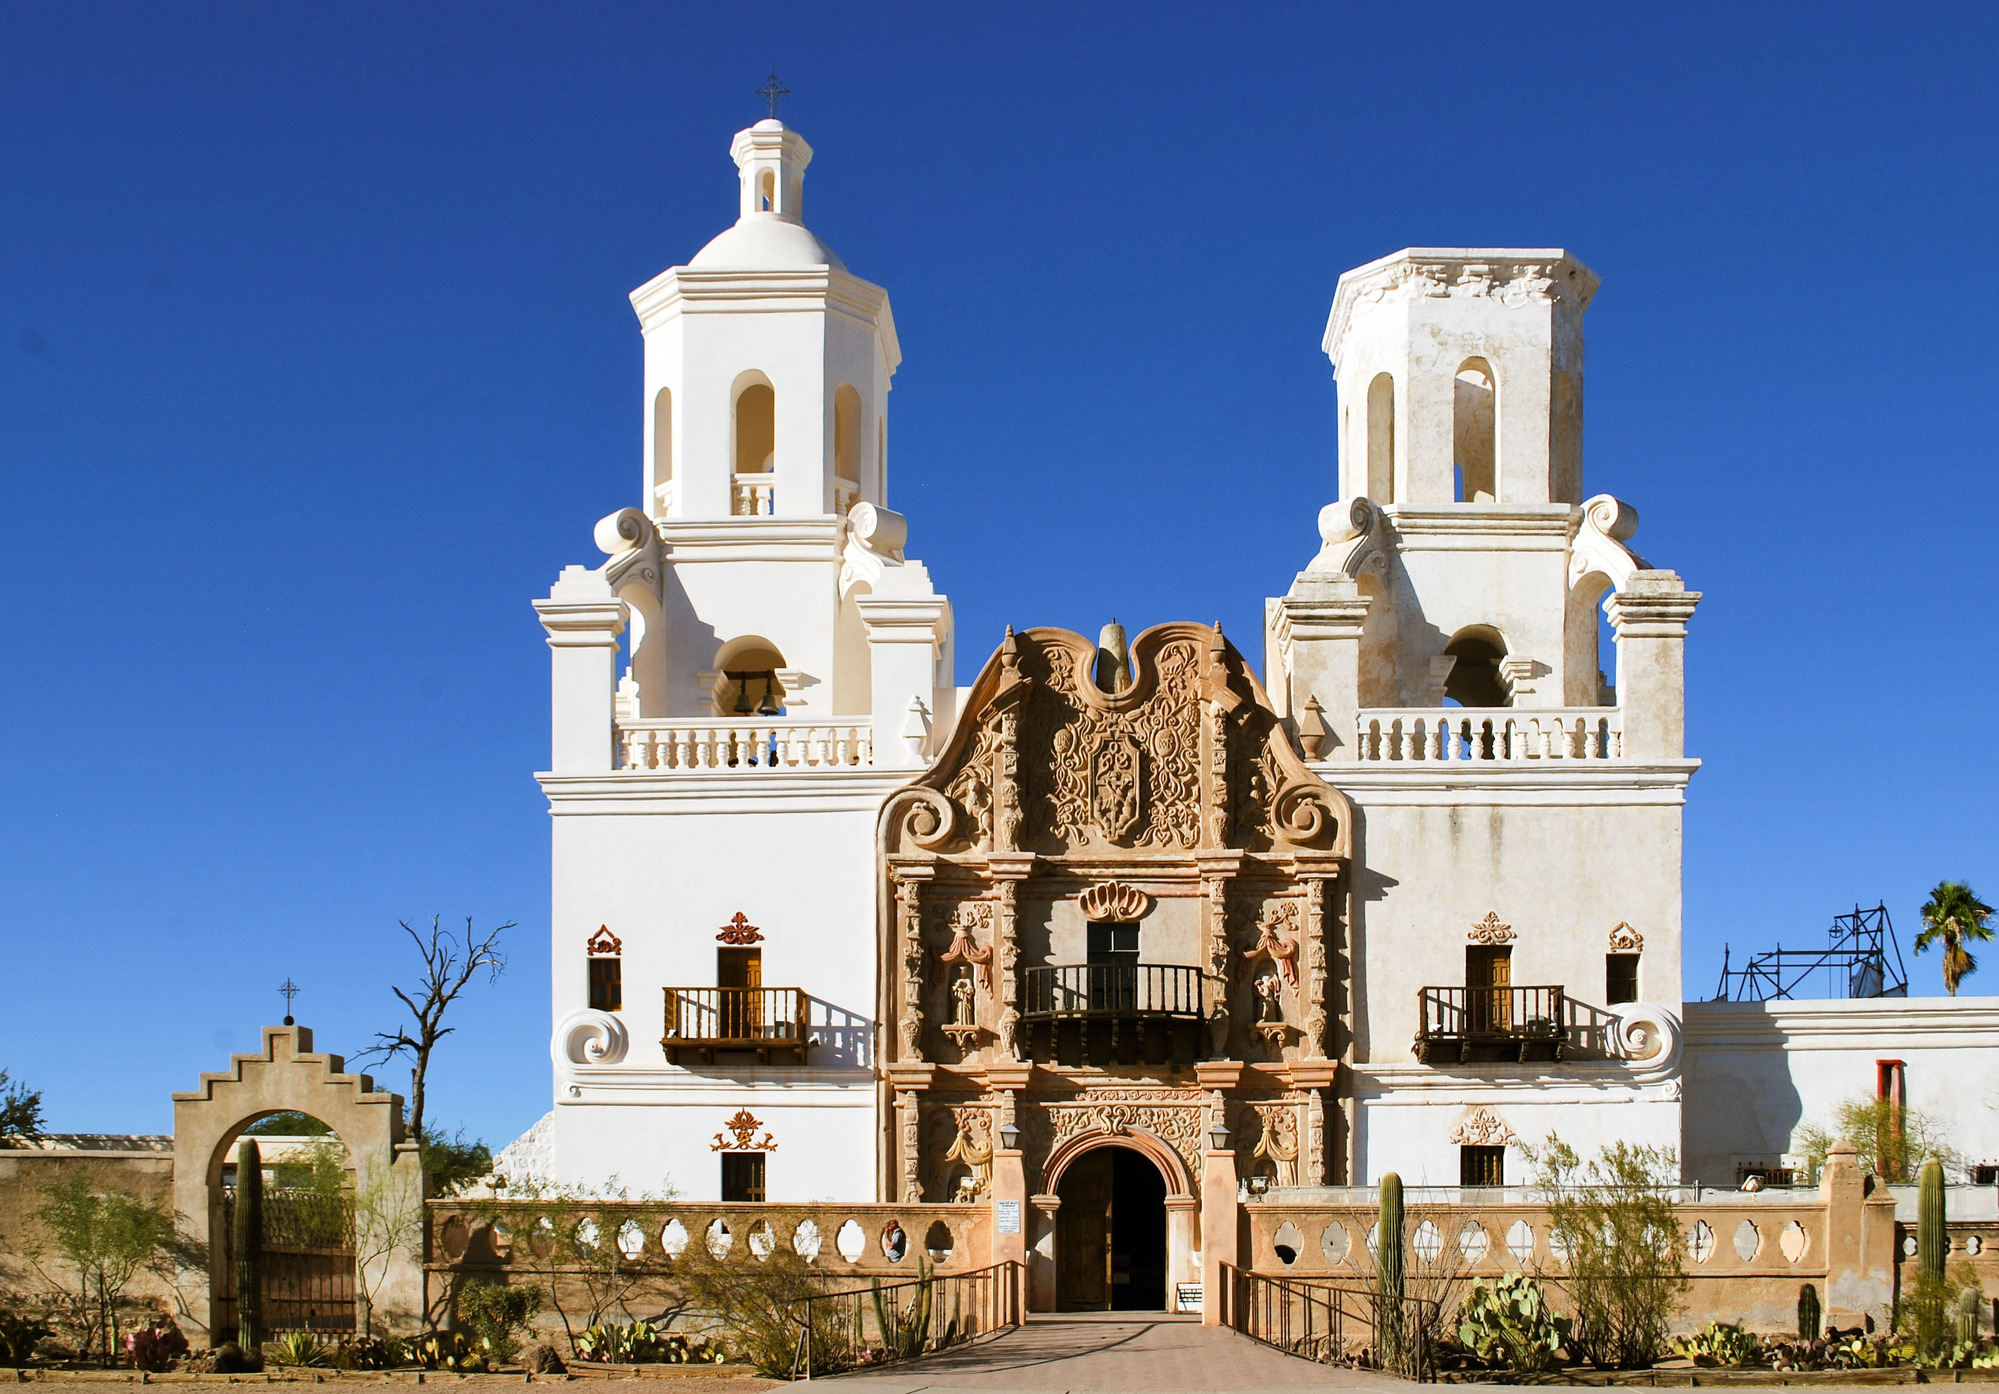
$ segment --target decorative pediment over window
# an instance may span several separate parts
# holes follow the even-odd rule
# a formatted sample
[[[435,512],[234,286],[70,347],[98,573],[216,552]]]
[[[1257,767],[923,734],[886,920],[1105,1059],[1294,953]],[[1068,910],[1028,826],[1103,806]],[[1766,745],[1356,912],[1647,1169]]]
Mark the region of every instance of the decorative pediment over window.
[[[1309,771],[1243,658],[1212,626],[1175,622],[1146,630],[1130,645],[1131,682],[1120,691],[1105,691],[1093,678],[1098,646],[1079,634],[1050,628],[1011,633],[974,685],[952,740],[931,771],[892,800],[883,816],[886,851],[1079,853],[1219,851],[1349,855],[1351,810],[1344,796]]]
[[[723,926],[716,936],[718,942],[726,945],[745,946],[761,942],[764,937],[759,927],[749,923],[746,914],[740,910],[733,915],[729,924]]]
[[[600,926],[599,930],[592,935],[586,944],[586,954],[591,957],[615,957],[621,955],[621,940],[605,926]]]
[[[765,1130],[760,1141],[756,1138],[756,1133],[765,1126],[746,1109],[740,1109],[723,1124],[724,1131],[715,1135],[710,1151],[775,1151],[777,1145],[771,1133]]]
[[[1150,904],[1150,897],[1138,888],[1116,881],[1102,881],[1091,886],[1079,896],[1079,904],[1086,919],[1092,921],[1135,922],[1143,918]]]
[[[1473,924],[1468,931],[1468,940],[1473,943],[1494,946],[1509,943],[1517,938],[1510,925],[1500,922],[1495,911],[1489,911],[1484,919]]]
[[[1519,1146],[1519,1140],[1507,1124],[1489,1108],[1479,1107],[1466,1116],[1450,1135],[1449,1142],[1454,1145]]]
[[[1609,932],[1608,943],[1611,952],[1640,953],[1643,947],[1643,936],[1627,923],[1621,922]]]

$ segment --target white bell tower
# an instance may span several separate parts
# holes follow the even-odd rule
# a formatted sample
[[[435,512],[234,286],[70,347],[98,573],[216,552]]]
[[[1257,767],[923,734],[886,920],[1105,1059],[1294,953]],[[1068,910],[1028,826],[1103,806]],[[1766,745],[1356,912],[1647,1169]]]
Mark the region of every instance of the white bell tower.
[[[739,171],[739,219],[683,266],[672,267],[631,294],[645,341],[645,509],[654,518],[696,519],[843,516],[860,500],[885,504],[886,398],[900,355],[886,291],[849,273],[844,264],[802,221],[803,181],[814,151],[800,135],[769,118],[736,135],[730,149]]]
[[[949,603],[902,551],[907,522],[886,507],[886,399],[900,356],[887,291],[856,276],[802,221],[803,182],[814,152],[804,138],[772,117],[734,135],[730,150],[738,172],[737,219],[684,265],[671,267],[630,294],[644,340],[644,455],[641,505],[603,519],[596,540],[612,558],[594,572],[571,567],[540,607],[558,650],[556,748],[577,759],[624,758],[632,740],[609,730],[612,721],[686,719],[769,725],[847,721],[843,740],[871,746],[875,762],[904,767],[926,759],[936,718],[953,702]],[[624,657],[614,696],[597,706],[601,672]],[[587,657],[608,645],[622,655]]]

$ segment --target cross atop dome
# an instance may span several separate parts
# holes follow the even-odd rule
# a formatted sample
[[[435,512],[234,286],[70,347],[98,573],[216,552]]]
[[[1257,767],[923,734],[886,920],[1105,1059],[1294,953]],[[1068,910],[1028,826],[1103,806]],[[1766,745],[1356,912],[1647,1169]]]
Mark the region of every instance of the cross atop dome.
[[[778,106],[781,98],[790,95],[790,90],[780,84],[773,65],[773,69],[765,85],[756,90],[756,95],[766,100],[769,112],[769,119],[776,120],[778,116]]]

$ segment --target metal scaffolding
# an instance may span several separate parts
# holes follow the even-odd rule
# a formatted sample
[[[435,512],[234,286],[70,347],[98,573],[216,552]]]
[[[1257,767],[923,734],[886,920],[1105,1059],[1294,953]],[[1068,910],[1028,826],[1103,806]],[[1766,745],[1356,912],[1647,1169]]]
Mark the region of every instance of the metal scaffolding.
[[[1858,907],[1833,919],[1825,948],[1785,950],[1781,945],[1752,957],[1740,968],[1731,968],[1727,945],[1715,1001],[1754,1001],[1790,999],[1811,986],[1812,974],[1824,972],[1828,990],[1814,995],[1830,998],[1906,997],[1908,992],[1905,968],[1885,903],[1868,910]]]

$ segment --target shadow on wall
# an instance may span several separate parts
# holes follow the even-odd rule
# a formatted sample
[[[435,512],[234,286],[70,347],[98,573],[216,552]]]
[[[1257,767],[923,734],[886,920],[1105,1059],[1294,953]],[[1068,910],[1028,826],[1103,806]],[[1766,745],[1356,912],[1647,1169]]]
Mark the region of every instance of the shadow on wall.
[[[874,1061],[874,1043],[877,1023],[869,1018],[815,998],[811,1002],[810,1037],[816,1043],[808,1057],[814,1066],[872,1068]]]
[[[1736,1185],[1734,1157],[1741,1155],[1774,1157],[1790,1149],[1794,1131],[1803,1120],[1803,1103],[1790,1074],[1794,1063],[1809,1067],[1811,1054],[1793,1055],[1787,1051],[1787,1036],[1778,1023],[1758,1011],[1730,1012],[1726,1042],[1710,1044],[1691,1039],[1683,1063],[1684,1096],[1690,1106],[1683,1111],[1683,1176],[1720,1187]]]

